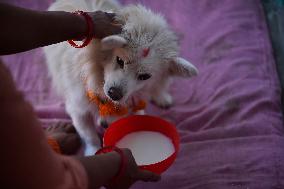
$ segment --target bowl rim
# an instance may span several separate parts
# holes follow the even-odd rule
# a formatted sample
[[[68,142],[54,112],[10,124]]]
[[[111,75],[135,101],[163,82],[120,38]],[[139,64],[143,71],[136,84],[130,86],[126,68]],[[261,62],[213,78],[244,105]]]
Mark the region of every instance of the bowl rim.
[[[159,117],[147,115],[130,115],[132,116],[125,117],[118,120],[112,123],[106,130],[103,137],[103,146],[115,146],[118,141],[122,138],[128,134],[139,131],[149,131],[158,132],[164,135],[170,139],[174,147],[174,152],[169,156],[165,159],[162,160],[155,163],[144,165],[139,165],[138,167],[142,169],[149,170],[150,170],[157,173],[161,173],[168,169],[175,160],[179,151],[180,145],[180,138],[177,130],[175,126],[171,123],[170,122]],[[106,141],[111,138],[111,134],[116,131],[118,127],[124,127],[129,129],[130,131],[126,131],[122,136],[116,137],[119,139],[111,141]],[[131,123],[134,121],[139,121],[140,119],[140,122],[136,122],[137,125],[135,127],[131,128],[127,123]],[[155,167],[164,166],[164,164],[168,165],[158,171],[153,170],[154,168]],[[148,123],[161,123],[158,125],[152,125]],[[148,122],[147,126],[142,123],[143,122]]]

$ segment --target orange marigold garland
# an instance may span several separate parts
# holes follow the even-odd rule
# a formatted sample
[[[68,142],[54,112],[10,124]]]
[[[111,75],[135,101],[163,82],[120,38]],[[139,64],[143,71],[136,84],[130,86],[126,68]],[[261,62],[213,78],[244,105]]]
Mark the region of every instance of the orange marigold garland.
[[[93,91],[89,90],[87,90],[86,94],[90,102],[95,103],[98,107],[99,112],[100,116],[104,117],[109,116],[121,116],[125,115],[129,113],[129,111],[127,107],[116,104],[110,100],[101,100]],[[133,104],[131,111],[134,112],[145,109],[146,105],[146,102],[142,100],[139,100],[137,104]]]

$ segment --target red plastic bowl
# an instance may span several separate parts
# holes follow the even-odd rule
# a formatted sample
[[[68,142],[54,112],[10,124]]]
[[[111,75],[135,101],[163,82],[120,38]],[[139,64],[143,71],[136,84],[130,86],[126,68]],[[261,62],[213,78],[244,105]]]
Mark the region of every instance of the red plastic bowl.
[[[133,132],[142,131],[150,131],[159,132],[163,134],[171,139],[175,149],[174,153],[166,159],[160,162],[153,164],[148,165],[144,165],[138,166],[142,169],[151,171],[155,173],[160,174],[168,169],[172,164],[176,158],[177,154],[179,150],[179,136],[176,129],[174,125],[160,118],[147,115],[136,115],[123,118],[111,124],[109,128],[106,131],[103,138],[104,146],[115,146],[117,142],[121,139],[126,135]]]

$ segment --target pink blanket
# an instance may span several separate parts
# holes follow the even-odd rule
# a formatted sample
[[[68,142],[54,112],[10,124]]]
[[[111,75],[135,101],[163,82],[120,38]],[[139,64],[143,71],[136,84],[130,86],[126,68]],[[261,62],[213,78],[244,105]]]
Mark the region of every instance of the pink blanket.
[[[124,4],[140,2],[152,9],[165,15],[171,25],[179,35],[181,46],[181,54],[198,67],[200,74],[191,80],[176,79],[171,89],[175,102],[174,106],[168,110],[162,110],[151,105],[147,110],[148,114],[160,116],[176,124],[181,137],[181,150],[175,163],[163,176],[162,181],[156,184],[150,183],[139,183],[133,188],[166,189],[229,189],[244,188],[257,189],[284,188],[284,148],[282,116],[280,106],[280,88],[262,8],[259,0],[181,0],[177,1],[167,0],[136,0],[123,0]],[[3,58],[12,70],[19,88],[26,94],[26,98],[33,103],[39,117],[43,123],[61,120],[70,120],[64,110],[64,104],[54,93],[51,87],[41,49],[28,52]],[[46,9],[51,0],[31,1],[12,0],[11,2],[23,6],[36,9]]]

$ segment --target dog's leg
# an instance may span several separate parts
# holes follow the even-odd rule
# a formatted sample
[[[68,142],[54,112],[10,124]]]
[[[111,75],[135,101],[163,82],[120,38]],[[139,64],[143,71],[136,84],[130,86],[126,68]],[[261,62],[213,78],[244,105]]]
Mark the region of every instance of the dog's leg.
[[[94,155],[99,148],[101,148],[101,142],[97,133],[96,130],[95,124],[93,122],[93,118],[90,113],[88,113],[84,115],[80,115],[72,116],[73,118],[74,126],[75,126],[77,131],[82,138],[83,138],[85,145],[84,155],[87,156]]]
[[[104,128],[104,129],[108,128],[111,123],[119,119],[120,118],[122,117],[112,116],[102,117],[98,116],[97,123],[97,125]]]
[[[97,120],[97,125],[105,129],[108,128],[109,124],[110,124],[107,119],[99,116]]]
[[[167,109],[168,108],[172,105],[173,102],[172,97],[167,91],[170,83],[170,81],[166,79],[164,81],[160,81],[158,86],[156,86],[152,89],[151,100],[153,103],[161,108]]]
[[[90,112],[87,111],[83,112],[77,111],[78,109],[82,110],[84,108],[80,108],[77,106],[73,107],[73,106],[67,103],[66,102],[66,107],[68,112],[72,119],[74,126],[76,129],[78,133],[83,140],[85,144],[85,148],[84,153],[85,156],[94,155],[97,150],[101,147],[101,142],[97,133],[95,125],[93,121],[93,117]]]

